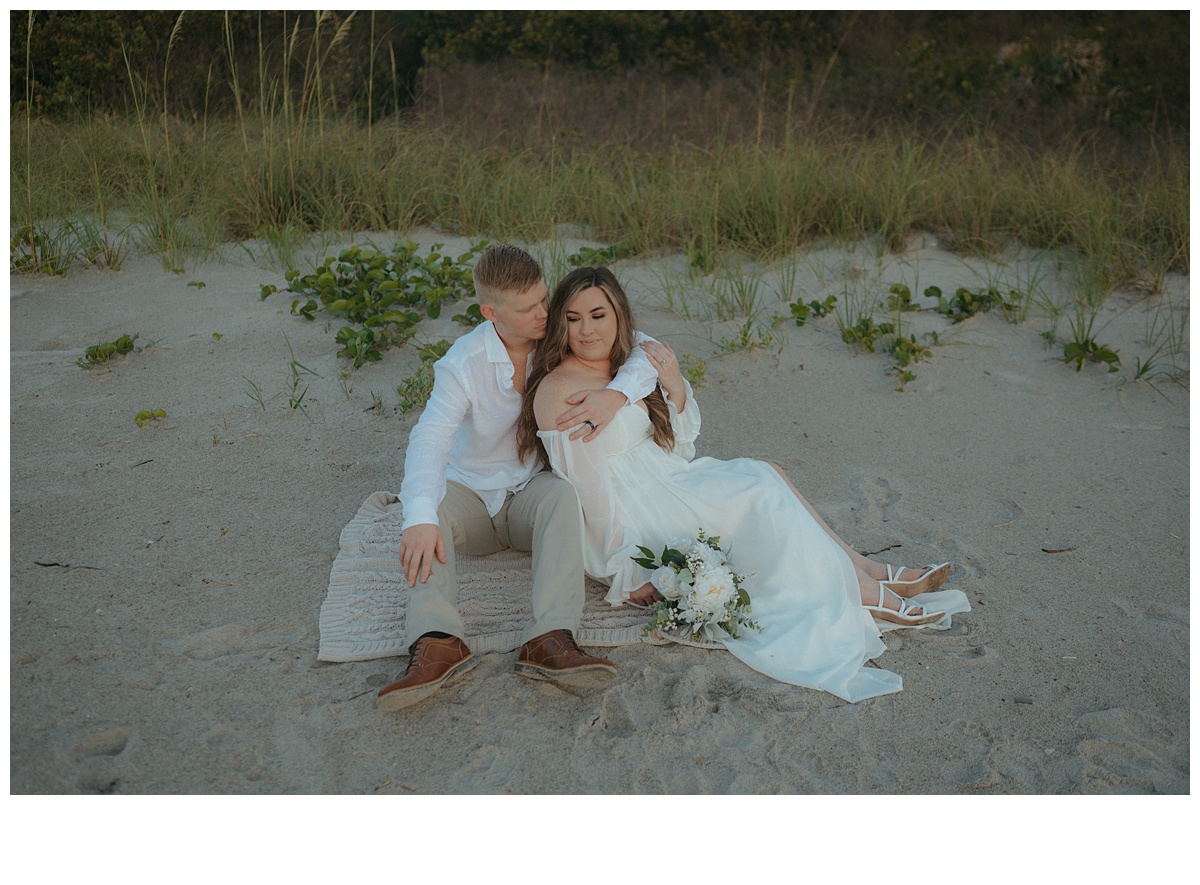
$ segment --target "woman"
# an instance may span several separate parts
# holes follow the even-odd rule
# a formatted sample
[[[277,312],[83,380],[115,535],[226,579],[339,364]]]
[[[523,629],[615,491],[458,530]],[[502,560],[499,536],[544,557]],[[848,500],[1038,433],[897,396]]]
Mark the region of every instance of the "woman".
[[[632,561],[639,544],[658,551],[673,538],[695,537],[698,529],[720,536],[738,571],[754,575],[745,585],[752,598],[752,617],[761,627],[721,641],[737,657],[763,673],[786,682],[822,689],[852,702],[902,689],[899,675],[863,665],[886,649],[871,615],[908,627],[948,621],[950,612],[970,609],[960,591],[938,593],[939,611],[928,611],[904,598],[941,584],[949,566],[940,566],[890,589],[880,580],[904,577],[850,549],[822,521],[775,466],[747,459],[694,458],[694,442],[700,427],[699,411],[671,348],[657,342],[642,345],[658,367],[660,386],[653,394],[620,410],[604,434],[591,443],[574,442],[554,424],[569,393],[607,382],[632,351],[634,326],[628,300],[613,274],[605,268],[581,268],[566,276],[556,288],[550,304],[546,334],[535,350],[518,429],[519,456],[537,457],[575,485],[585,517],[585,569],[610,585],[609,602],[647,602],[657,597],[646,569]]]

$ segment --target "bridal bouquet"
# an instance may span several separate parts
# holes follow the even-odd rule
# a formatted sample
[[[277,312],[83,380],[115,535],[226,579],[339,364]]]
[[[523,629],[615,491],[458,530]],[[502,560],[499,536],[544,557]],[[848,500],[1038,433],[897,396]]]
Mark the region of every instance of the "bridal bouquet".
[[[656,619],[646,626],[644,634],[659,629],[666,631],[684,628],[692,637],[717,638],[716,627],[736,639],[741,629],[762,629],[750,617],[750,597],[742,585],[750,576],[733,571],[718,536],[708,537],[701,528],[695,540],[672,540],[656,560],[653,551],[639,545],[642,557],[630,557],[638,564],[653,571],[650,581],[664,598],[650,606]]]

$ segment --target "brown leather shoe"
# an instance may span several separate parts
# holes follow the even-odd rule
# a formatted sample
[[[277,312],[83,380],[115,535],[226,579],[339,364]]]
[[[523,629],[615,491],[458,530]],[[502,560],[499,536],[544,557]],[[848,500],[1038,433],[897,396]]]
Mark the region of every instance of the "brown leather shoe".
[[[387,712],[393,712],[419,702],[457,679],[474,666],[477,660],[463,641],[453,636],[443,639],[430,636],[421,636],[410,646],[410,659],[404,675],[401,679],[381,689],[377,695],[377,702],[380,709]]]
[[[570,630],[556,630],[541,635],[529,641],[521,648],[516,664],[516,673],[527,677],[552,681],[564,687],[582,689],[598,688],[611,683],[616,677],[616,666],[609,660],[584,654],[576,643]]]

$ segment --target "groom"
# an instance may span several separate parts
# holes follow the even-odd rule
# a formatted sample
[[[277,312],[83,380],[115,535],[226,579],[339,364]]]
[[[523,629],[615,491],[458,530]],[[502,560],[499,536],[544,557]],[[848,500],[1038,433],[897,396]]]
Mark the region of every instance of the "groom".
[[[533,552],[532,614],[516,664],[516,673],[573,688],[597,687],[612,682],[617,668],[608,660],[583,654],[574,639],[584,605],[581,514],[573,486],[548,471],[539,472],[535,459],[525,466],[517,458],[516,428],[532,350],[545,333],[548,291],[538,262],[520,248],[501,245],[486,249],[472,271],[485,322],[459,339],[435,365],[435,385],[428,403],[409,440],[400,497],[405,515],[399,556],[409,588],[407,614],[410,660],[402,679],[378,691],[380,709],[393,712],[423,700],[470,669],[477,662],[463,639],[465,628],[457,609],[456,553],[484,555],[508,548]],[[559,429],[578,427],[572,438],[594,439],[626,403],[640,399],[652,391],[658,375],[640,347],[605,390],[578,391],[569,401],[576,405],[557,419]]]

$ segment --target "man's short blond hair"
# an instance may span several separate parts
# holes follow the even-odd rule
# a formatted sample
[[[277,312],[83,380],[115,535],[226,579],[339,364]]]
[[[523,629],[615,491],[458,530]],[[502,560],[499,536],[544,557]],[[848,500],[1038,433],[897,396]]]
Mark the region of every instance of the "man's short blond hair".
[[[520,248],[509,245],[495,245],[485,250],[473,267],[473,278],[476,291],[481,301],[491,303],[506,295],[520,295],[543,279],[541,267],[533,257]]]

